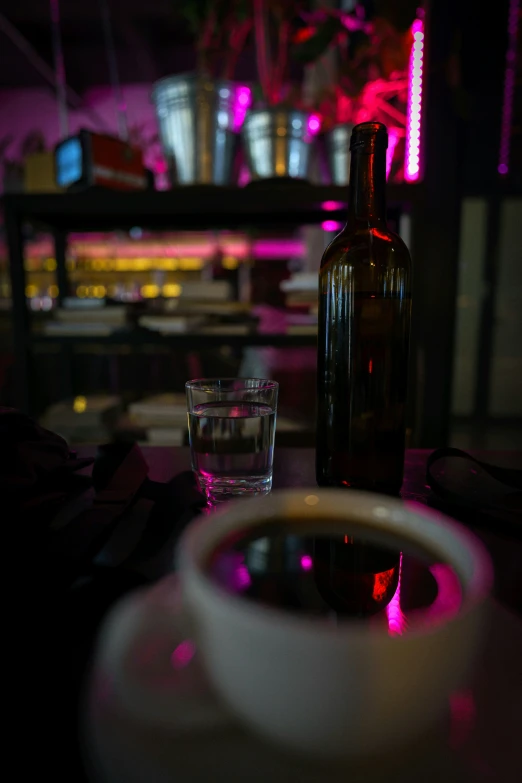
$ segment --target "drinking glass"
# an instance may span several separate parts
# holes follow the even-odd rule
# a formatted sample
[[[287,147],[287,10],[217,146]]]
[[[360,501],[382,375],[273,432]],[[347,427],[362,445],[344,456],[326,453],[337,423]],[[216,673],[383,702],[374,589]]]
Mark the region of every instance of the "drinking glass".
[[[266,495],[272,490],[273,455],[278,391],[278,383],[269,380],[253,378],[233,378],[229,379],[198,379],[186,383],[188,421],[192,466],[200,488],[210,505],[239,496]]]

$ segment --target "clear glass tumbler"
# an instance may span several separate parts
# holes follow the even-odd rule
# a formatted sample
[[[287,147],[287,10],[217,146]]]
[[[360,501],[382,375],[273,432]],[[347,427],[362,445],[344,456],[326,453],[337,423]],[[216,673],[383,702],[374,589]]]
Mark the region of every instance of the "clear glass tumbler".
[[[186,383],[189,434],[192,464],[199,486],[210,504],[241,496],[263,495],[270,492],[272,485],[273,455],[277,405],[278,383],[269,380],[252,378],[235,378],[231,379],[198,379]]]

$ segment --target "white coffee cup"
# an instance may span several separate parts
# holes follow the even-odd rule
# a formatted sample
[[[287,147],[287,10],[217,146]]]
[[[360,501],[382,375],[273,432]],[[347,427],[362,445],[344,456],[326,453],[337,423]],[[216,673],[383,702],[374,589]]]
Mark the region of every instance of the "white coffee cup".
[[[465,528],[418,504],[355,491],[305,489],[276,492],[260,500],[239,501],[216,513],[192,522],[181,538],[176,557],[181,594],[174,589],[172,577],[139,600],[129,599],[110,615],[100,639],[99,655],[123,704],[147,721],[185,728],[213,724],[232,715],[262,735],[294,750],[325,757],[373,753],[405,742],[433,725],[446,710],[450,693],[466,684],[480,639],[492,578],[491,562],[482,544]],[[323,519],[395,537],[397,541],[419,546],[456,571],[461,584],[462,602],[455,614],[436,624],[412,623],[405,635],[391,636],[384,627],[355,622],[342,622],[335,626],[320,618],[300,615],[253,602],[225,591],[208,575],[207,564],[214,549],[231,534],[276,520],[299,524]],[[140,657],[136,649],[156,640],[167,654]],[[197,657],[213,689],[202,688]],[[180,656],[181,666],[173,674],[169,652]],[[196,643],[198,655],[185,667]]]

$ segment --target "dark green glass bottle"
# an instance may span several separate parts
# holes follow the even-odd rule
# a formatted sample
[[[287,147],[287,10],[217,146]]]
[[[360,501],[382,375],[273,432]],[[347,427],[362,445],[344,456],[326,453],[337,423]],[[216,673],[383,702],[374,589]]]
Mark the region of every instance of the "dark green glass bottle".
[[[318,485],[352,487],[394,493],[400,490],[403,478],[405,438],[405,415],[411,306],[411,261],[409,252],[400,237],[388,229],[386,221],[386,165],[387,131],[382,123],[368,122],[355,126],[351,139],[351,162],[348,217],[346,226],[325,251],[321,263],[319,286],[318,394],[316,473]]]

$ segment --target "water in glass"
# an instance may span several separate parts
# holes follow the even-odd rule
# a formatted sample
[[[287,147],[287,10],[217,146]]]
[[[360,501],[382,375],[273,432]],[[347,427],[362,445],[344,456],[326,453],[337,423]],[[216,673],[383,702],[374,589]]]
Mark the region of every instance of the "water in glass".
[[[271,491],[273,452],[276,412],[272,406],[260,402],[241,401],[210,401],[195,405],[188,415],[192,465],[201,489],[210,501],[216,502],[240,495],[265,494]]]

